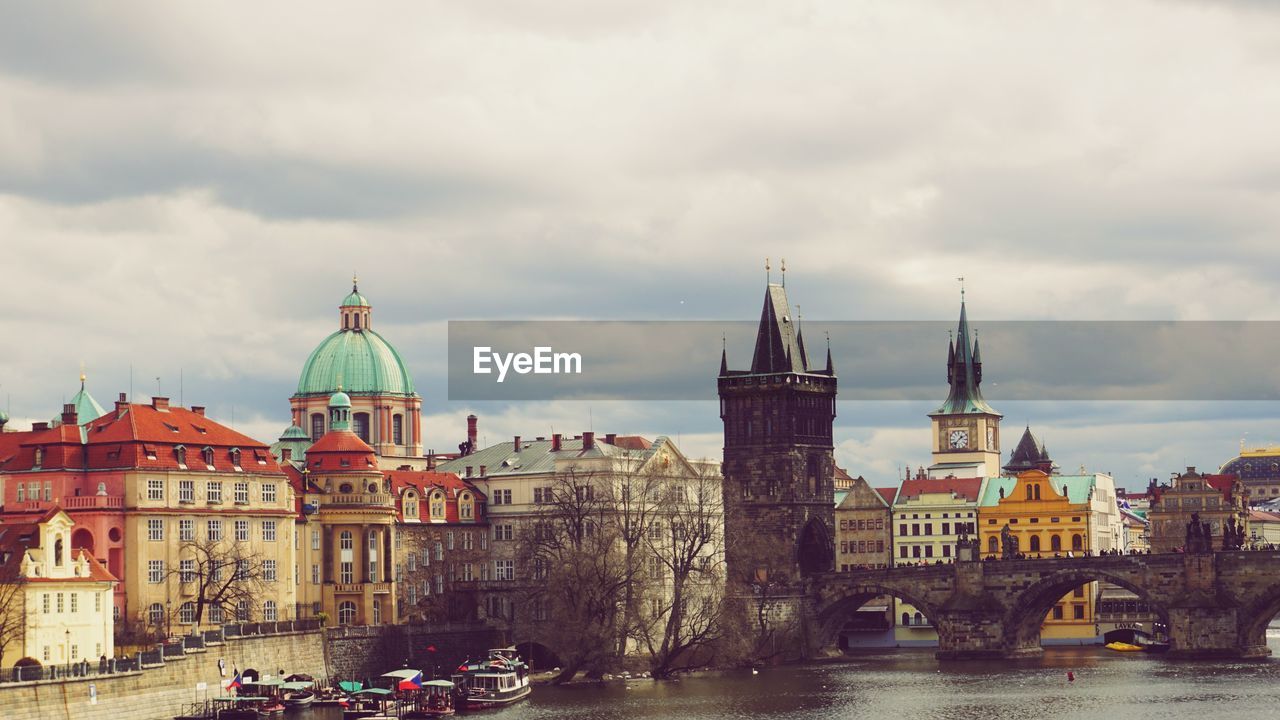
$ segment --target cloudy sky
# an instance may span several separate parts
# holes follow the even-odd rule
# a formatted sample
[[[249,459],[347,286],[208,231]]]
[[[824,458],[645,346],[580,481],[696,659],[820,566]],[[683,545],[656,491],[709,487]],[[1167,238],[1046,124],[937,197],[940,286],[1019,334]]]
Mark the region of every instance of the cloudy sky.
[[[713,403],[461,403],[447,401],[445,327],[450,319],[754,319],[763,293],[763,258],[787,257],[789,292],[808,318],[835,320],[951,320],[957,314],[957,276],[966,276],[973,320],[1280,320],[1280,132],[1280,12],[1257,2],[699,2],[554,0],[542,1],[228,4],[0,2],[0,248],[5,308],[0,317],[0,398],[18,426],[54,415],[86,363],[91,389],[104,405],[132,384],[134,396],[180,395],[243,430],[269,441],[288,423],[287,401],[309,350],[333,329],[353,271],[375,306],[375,326],[402,350],[424,397],[427,447],[455,447],[467,412],[477,412],[486,439],[586,430],[675,435],[692,455],[718,454],[718,420]],[[1109,470],[1130,487],[1189,465],[1216,467],[1247,442],[1280,444],[1280,408],[1274,403],[1054,403],[1005,403],[1007,436],[1031,422],[1063,468]],[[840,407],[837,459],[856,473],[887,484],[902,465],[928,464],[927,402],[844,402]],[[990,378],[1000,359],[984,355]]]

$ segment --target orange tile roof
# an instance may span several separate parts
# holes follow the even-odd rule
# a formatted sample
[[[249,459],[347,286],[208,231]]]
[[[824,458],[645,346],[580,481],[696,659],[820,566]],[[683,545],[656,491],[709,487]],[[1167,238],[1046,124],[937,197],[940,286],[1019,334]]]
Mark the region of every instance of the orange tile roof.
[[[903,497],[917,497],[923,493],[945,493],[950,492],[967,500],[976,502],[982,487],[982,478],[923,478],[917,479],[904,480],[899,494]]]

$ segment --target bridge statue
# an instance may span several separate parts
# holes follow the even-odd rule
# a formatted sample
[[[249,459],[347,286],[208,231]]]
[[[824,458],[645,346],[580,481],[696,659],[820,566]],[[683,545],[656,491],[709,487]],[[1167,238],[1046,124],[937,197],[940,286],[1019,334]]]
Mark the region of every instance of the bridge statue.
[[[1019,545],[1018,538],[1014,536],[1007,522],[1001,530],[1001,539],[1002,559],[1015,559],[1019,553]]]

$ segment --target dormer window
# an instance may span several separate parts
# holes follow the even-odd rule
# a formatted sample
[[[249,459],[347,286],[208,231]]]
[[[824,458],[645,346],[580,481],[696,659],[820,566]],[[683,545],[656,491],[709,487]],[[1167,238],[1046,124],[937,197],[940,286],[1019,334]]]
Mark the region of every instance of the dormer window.
[[[157,460],[157,451],[155,446],[151,445],[144,445],[144,453],[147,460]]]
[[[174,448],[175,457],[178,468],[182,470],[188,469],[186,462],[186,450],[185,446],[179,445]]]
[[[430,497],[430,518],[432,522],[445,522],[445,494],[439,489],[433,491]]]
[[[214,470],[214,450],[210,447],[207,446],[202,449],[201,453],[203,461],[206,465],[208,470]]]
[[[464,492],[459,495],[458,503],[459,509],[459,518],[463,521],[470,521],[474,520],[474,499],[471,493]]]
[[[411,491],[405,494],[403,500],[403,514],[406,519],[417,519],[419,515],[418,497]]]
[[[43,458],[43,448],[36,448],[34,452],[34,466],[38,468],[42,466]]]
[[[161,423],[169,430],[174,433],[178,433],[180,431],[179,427],[166,422]]]
[[[232,448],[229,452],[229,456],[234,469],[238,472],[242,472],[241,463],[241,450],[238,448]]]

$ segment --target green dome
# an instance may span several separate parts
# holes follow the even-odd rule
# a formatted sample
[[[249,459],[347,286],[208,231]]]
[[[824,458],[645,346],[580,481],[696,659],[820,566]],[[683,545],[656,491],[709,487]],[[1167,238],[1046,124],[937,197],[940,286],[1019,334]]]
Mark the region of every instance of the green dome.
[[[331,395],[328,406],[332,408],[350,408],[351,404],[350,397],[345,392],[339,391]]]
[[[331,395],[341,388],[345,393],[366,394],[412,395],[415,391],[412,380],[398,352],[377,333],[369,329],[359,331],[343,330],[331,334],[311,353],[302,370],[297,390],[297,395]]]
[[[364,296],[353,289],[353,291],[344,298],[340,306],[341,307],[369,307],[369,302]]]
[[[300,427],[296,425],[290,425],[278,439],[282,441],[297,440],[309,441],[310,439],[309,435]]]

